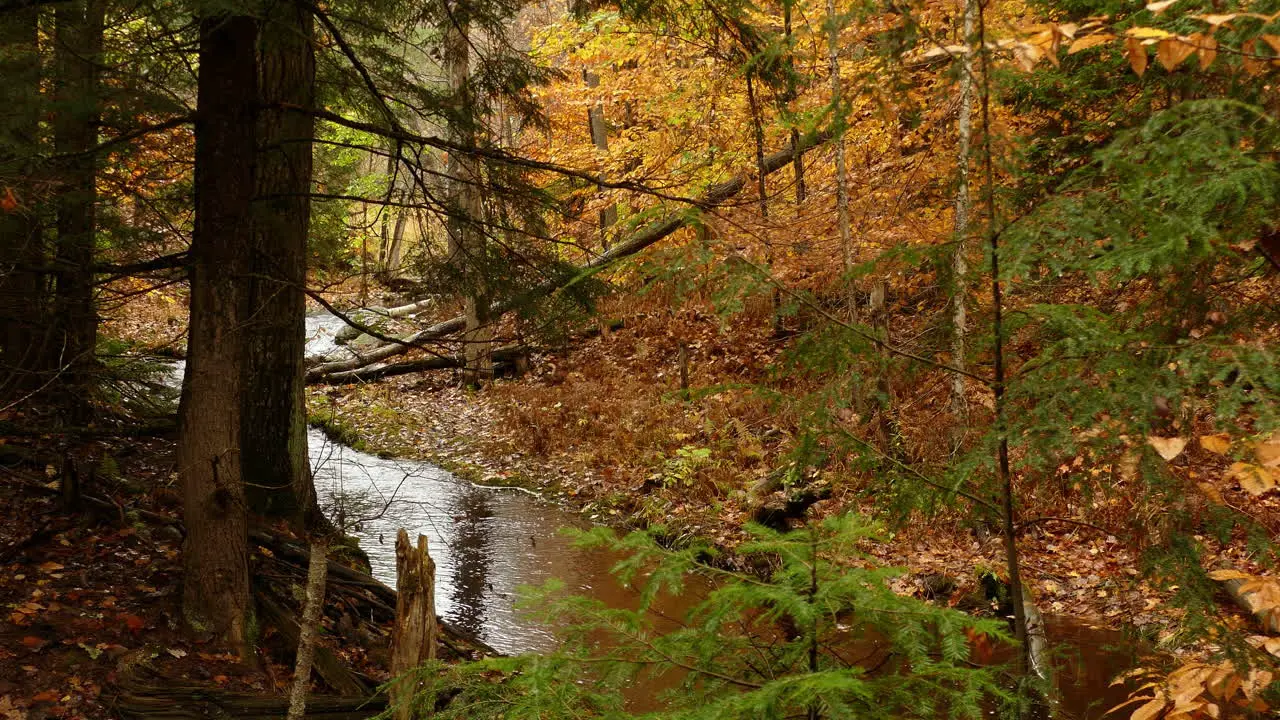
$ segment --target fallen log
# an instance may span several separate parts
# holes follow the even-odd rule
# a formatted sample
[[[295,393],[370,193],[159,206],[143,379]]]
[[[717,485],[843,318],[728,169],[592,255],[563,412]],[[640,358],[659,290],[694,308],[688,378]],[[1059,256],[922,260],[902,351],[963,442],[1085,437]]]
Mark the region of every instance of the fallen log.
[[[684,214],[674,214],[651,223],[595,258],[579,266],[579,273],[566,281],[553,281],[541,284],[513,299],[497,302],[490,306],[488,316],[494,320],[532,299],[546,295],[573,283],[583,274],[600,270],[623,258],[633,255],[665,238],[686,225],[690,218]],[[354,358],[323,363],[307,370],[307,382],[318,382],[330,374],[360,369],[402,354],[421,344],[462,331],[466,327],[465,316],[458,316],[429,327],[405,338],[401,342],[384,344],[365,352],[356,354]],[[699,202],[700,206],[708,207],[722,204],[743,190],[748,182],[748,175],[739,175],[732,179],[711,187]],[[768,175],[790,165],[796,149],[789,147],[765,158],[762,164],[763,172]],[[801,154],[825,142],[832,136],[824,132],[804,138],[797,147]]]
[[[277,695],[224,692],[212,687],[178,684],[166,681],[154,684],[125,684],[113,707],[118,715],[129,720],[206,720],[210,718],[235,718],[239,720],[278,720],[286,714],[288,699]],[[304,717],[319,720],[363,720],[380,715],[388,706],[383,696],[348,698],[313,696],[309,701]]]
[[[1273,578],[1253,575],[1228,568],[1221,568],[1210,573],[1210,577],[1219,582],[1224,591],[1242,609],[1249,613],[1264,631],[1272,635],[1280,635],[1280,582]]]
[[[375,619],[381,622],[390,622],[394,620],[398,596],[397,592],[367,573],[340,564],[330,558],[328,566],[330,591],[340,591],[343,587],[359,589],[370,596],[356,598],[375,612]],[[438,617],[439,642],[461,657],[498,656],[503,655],[472,634]],[[250,540],[266,547],[281,560],[290,560],[301,578],[310,553],[300,545],[261,530],[251,530],[249,534]]]
[[[373,381],[401,375],[440,369],[461,368],[465,364],[461,358],[450,356],[432,356],[402,362],[370,365],[353,370],[336,372],[323,377],[314,384],[338,385]],[[497,348],[489,354],[495,365],[495,374],[510,367],[506,363],[515,364],[521,358],[535,352],[552,352],[564,348],[552,347],[538,347],[521,344],[512,344]],[[624,327],[624,322],[615,320],[600,327],[590,329],[575,336],[575,339],[594,337],[602,334],[604,327],[613,332]]]
[[[383,318],[393,319],[411,316],[429,309],[438,303],[438,297],[429,297],[424,299],[403,305],[389,308],[366,308],[361,315],[367,315],[370,322]],[[334,334],[334,341],[338,344],[346,344],[363,334],[363,330],[352,325],[347,325]]]
[[[354,673],[330,648],[318,644],[314,646],[313,667],[321,679],[331,688],[341,695],[349,697],[364,697],[372,694],[372,688]],[[258,606],[268,624],[276,628],[282,633],[290,647],[298,647],[302,630],[297,618],[274,601],[270,592],[264,588],[256,594]]]

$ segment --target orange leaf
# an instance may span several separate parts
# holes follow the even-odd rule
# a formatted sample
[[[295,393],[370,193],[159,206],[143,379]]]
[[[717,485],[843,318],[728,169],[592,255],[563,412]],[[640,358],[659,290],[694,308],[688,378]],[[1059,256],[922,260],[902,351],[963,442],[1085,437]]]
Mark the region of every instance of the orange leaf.
[[[1199,442],[1202,448],[1209,452],[1220,455],[1226,455],[1229,451],[1231,443],[1230,436],[1225,433],[1210,435],[1204,435],[1199,437]]]
[[[48,690],[35,694],[31,699],[33,703],[54,703],[58,702],[60,695],[56,691]]]
[[[1130,65],[1134,72],[1140,76],[1144,74],[1147,67],[1148,61],[1146,50],[1141,41],[1133,36],[1125,39],[1125,52]]]
[[[1149,720],[1157,716],[1166,705],[1168,703],[1162,695],[1158,695],[1141,707],[1130,716],[1130,720]]]
[[[1109,33],[1096,33],[1076,39],[1069,47],[1067,51],[1069,55],[1103,44],[1115,39],[1115,36]]]
[[[1218,43],[1216,39],[1213,35],[1205,33],[1197,33],[1190,36],[1197,47],[1199,55],[1200,69],[1205,70],[1209,68],[1216,58],[1217,53]]]
[[[1242,60],[1242,65],[1244,69],[1249,75],[1254,76],[1260,75],[1264,71],[1266,66],[1266,62],[1257,56],[1256,40],[1251,39],[1241,46]]]
[[[23,647],[33,650],[38,650],[46,644],[46,640],[36,636],[25,636],[22,640]]]
[[[123,614],[119,617],[132,632],[136,633],[145,627],[145,622],[141,617],[130,614]]]
[[[1172,71],[1195,51],[1194,47],[1184,39],[1180,38],[1165,38],[1158,43],[1156,56],[1161,65],[1168,71]]]
[[[6,186],[3,197],[0,197],[0,209],[7,213],[12,213],[17,209],[19,204],[17,199],[13,192],[12,188]]]

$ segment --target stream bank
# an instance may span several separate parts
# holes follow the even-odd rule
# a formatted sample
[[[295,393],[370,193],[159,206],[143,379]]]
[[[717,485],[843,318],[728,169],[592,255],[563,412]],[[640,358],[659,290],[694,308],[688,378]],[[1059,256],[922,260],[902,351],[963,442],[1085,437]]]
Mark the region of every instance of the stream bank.
[[[437,606],[443,617],[502,651],[512,653],[549,650],[557,644],[555,629],[531,623],[516,606],[520,585],[537,585],[557,577],[570,591],[600,600],[612,607],[634,607],[637,592],[618,583],[610,573],[615,557],[577,548],[557,530],[563,527],[584,528],[592,521],[617,525],[617,509],[599,504],[587,505],[585,514],[551,501],[524,487],[488,487],[470,482],[431,463],[403,456],[452,457],[456,467],[468,467],[481,482],[509,484],[514,475],[533,487],[562,489],[551,472],[514,453],[495,460],[475,455],[482,424],[497,418],[480,395],[444,386],[439,380],[417,379],[417,393],[431,392],[438,419],[428,426],[420,415],[429,403],[414,404],[402,383],[376,383],[358,389],[384,404],[384,421],[396,423],[381,432],[362,432],[356,424],[337,420],[347,394],[333,387],[310,393],[314,427],[310,436],[317,486],[331,514],[342,513],[349,519],[362,511],[342,506],[348,496],[361,496],[363,510],[377,516],[357,523],[355,530],[378,578],[394,586],[394,535],[400,526],[427,536],[438,567]],[[1056,664],[1067,718],[1095,718],[1124,698],[1124,688],[1110,688],[1110,680],[1135,663],[1135,645],[1117,629],[1096,627],[1060,616],[1047,618],[1047,633],[1057,652]],[[663,599],[656,610],[664,616],[679,617],[699,599],[700,592],[690,596]],[[463,413],[438,413],[441,394],[447,402],[468,406]],[[468,437],[439,435],[471,424]],[[330,332],[315,319],[308,320],[312,334]]]

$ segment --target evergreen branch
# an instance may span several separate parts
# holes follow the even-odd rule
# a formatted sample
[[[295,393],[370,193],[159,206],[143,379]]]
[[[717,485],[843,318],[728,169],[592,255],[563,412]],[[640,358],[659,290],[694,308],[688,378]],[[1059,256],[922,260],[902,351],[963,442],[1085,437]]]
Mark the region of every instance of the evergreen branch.
[[[925,365],[961,375],[986,385],[992,385],[991,380],[962,369],[936,361],[897,347],[885,340],[839,318],[824,308],[779,282],[766,270],[738,253],[734,258],[757,271],[764,280],[783,293],[800,302],[829,321],[872,343],[890,354],[916,361]]]
[[[361,78],[373,101],[378,105],[392,130],[401,131],[401,125],[382,94],[368,69],[361,60],[336,26],[331,17],[316,4],[308,2],[302,3],[325,28]]]
[[[836,428],[843,435],[875,453],[883,459],[888,460],[920,481],[934,488],[966,498],[994,512],[999,512],[1000,508],[994,501],[984,498],[955,486],[949,486],[928,477],[909,465],[887,453],[870,443],[858,437],[843,427]]]

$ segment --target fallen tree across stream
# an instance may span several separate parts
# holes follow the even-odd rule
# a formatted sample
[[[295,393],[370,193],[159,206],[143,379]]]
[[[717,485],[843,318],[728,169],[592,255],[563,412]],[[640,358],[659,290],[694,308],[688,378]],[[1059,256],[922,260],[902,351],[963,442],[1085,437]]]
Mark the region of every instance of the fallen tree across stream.
[[[490,305],[488,316],[494,320],[533,299],[548,295],[571,284],[584,274],[597,272],[619,260],[634,255],[672,234],[689,223],[691,217],[682,213],[675,213],[649,224],[597,257],[579,266],[579,273],[567,279],[545,282],[513,298]],[[396,342],[385,343],[349,359],[322,363],[308,369],[307,383],[330,382],[329,376],[370,367],[429,342],[463,331],[466,325],[465,317],[461,315],[433,325]],[[822,144],[832,136],[824,131],[801,140],[797,148],[789,147],[766,157],[762,163],[765,176],[790,165],[797,151],[802,154]],[[740,174],[732,179],[712,186],[699,201],[698,206],[710,207],[722,204],[736,195],[747,186],[750,175]]]
[[[438,369],[459,368],[464,367],[464,359],[454,356],[430,356],[422,358],[392,363],[377,363],[352,370],[332,373],[312,382],[335,385],[373,381],[395,376]],[[560,348],[552,347],[542,347],[524,344],[511,344],[492,349],[490,356],[495,365],[494,369],[497,374],[518,363],[520,359],[536,352],[549,352]],[[573,340],[599,336],[603,331],[598,327],[574,335]],[[620,321],[612,321],[606,325],[612,331],[620,329],[624,324]]]

